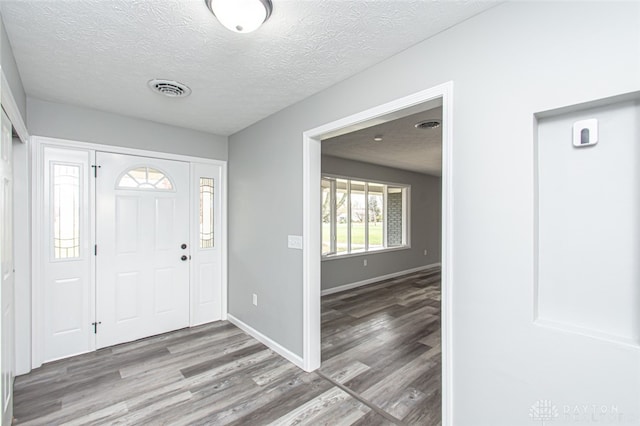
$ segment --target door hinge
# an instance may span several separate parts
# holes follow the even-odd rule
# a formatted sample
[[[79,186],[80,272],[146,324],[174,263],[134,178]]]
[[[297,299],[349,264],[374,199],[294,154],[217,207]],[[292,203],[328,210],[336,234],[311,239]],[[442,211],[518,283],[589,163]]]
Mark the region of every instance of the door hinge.
[[[98,244],[94,245],[94,256],[97,256],[97,245]]]
[[[94,328],[94,334],[97,334],[97,329],[98,325],[102,324],[100,323],[102,322],[93,322],[92,325]]]
[[[94,177],[97,178],[97,170],[102,167],[98,165],[92,165],[91,167],[93,168],[94,172]]]

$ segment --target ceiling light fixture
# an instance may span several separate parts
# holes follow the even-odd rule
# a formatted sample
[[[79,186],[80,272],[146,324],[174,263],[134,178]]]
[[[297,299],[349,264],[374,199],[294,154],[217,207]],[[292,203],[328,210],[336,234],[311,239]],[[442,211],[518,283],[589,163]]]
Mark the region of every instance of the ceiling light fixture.
[[[206,5],[223,26],[234,32],[241,33],[248,33],[256,30],[270,17],[273,8],[271,0],[205,0]]]
[[[383,136],[381,135],[377,135],[372,139],[376,142],[381,142],[383,140]]]
[[[434,129],[440,127],[441,123],[441,121],[436,119],[430,119],[432,120],[427,120],[419,122],[420,123],[415,124],[415,128],[420,129]]]

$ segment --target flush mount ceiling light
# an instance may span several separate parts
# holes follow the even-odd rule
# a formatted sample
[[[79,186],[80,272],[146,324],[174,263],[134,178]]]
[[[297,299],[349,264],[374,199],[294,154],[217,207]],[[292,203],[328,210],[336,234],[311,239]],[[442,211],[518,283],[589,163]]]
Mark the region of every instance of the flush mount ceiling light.
[[[373,140],[376,142],[381,142],[383,140],[383,136],[381,135],[378,135],[374,136]]]
[[[248,33],[256,30],[270,17],[273,8],[271,0],[204,0],[207,6],[220,22],[224,26],[230,30],[239,33]]]
[[[428,120],[422,121],[416,124],[415,123],[415,128],[422,129],[432,129],[440,127],[441,123],[441,121],[440,120],[432,119],[433,120]]]

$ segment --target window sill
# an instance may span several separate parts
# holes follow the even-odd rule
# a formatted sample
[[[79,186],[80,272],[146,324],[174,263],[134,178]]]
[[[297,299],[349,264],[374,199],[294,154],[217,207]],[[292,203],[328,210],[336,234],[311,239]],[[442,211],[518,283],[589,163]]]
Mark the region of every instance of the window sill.
[[[411,249],[411,246],[405,244],[405,246],[390,248],[378,249],[361,252],[349,253],[339,254],[321,255],[321,262],[328,261],[363,256],[380,254]]]

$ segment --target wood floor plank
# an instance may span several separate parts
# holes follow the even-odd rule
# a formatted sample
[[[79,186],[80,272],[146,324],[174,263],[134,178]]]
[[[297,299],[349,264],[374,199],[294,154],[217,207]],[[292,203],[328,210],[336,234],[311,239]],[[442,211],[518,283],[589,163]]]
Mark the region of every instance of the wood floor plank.
[[[108,406],[103,409],[94,411],[84,416],[81,416],[67,422],[61,423],[62,425],[67,426],[81,426],[89,424],[93,424],[107,422],[107,419],[115,414],[118,415],[123,414],[129,412],[125,403],[119,403],[117,404]]]
[[[213,369],[226,366],[233,362],[239,362],[252,359],[252,356],[259,352],[264,351],[264,345],[254,341],[254,344],[236,351],[226,354],[219,358],[209,359],[198,364],[180,370],[183,375],[187,378],[211,371]]]
[[[375,412],[375,411],[371,410],[365,415],[351,424],[353,426],[390,426],[399,424],[399,423],[391,421]]]
[[[318,419],[325,411],[330,410],[341,403],[351,398],[346,392],[336,387],[333,387],[320,395],[290,411],[285,415],[268,424],[273,426],[296,425],[310,425],[317,424]],[[340,418],[332,418],[333,422],[324,424],[334,424],[339,423]],[[366,414],[361,412],[361,415],[357,417],[354,421]]]
[[[333,386],[314,373],[307,373],[299,370],[295,378],[277,383],[273,383],[265,387],[259,388],[254,396],[246,399],[240,404],[236,405],[235,409],[229,409],[221,415],[216,415],[215,420],[230,425],[267,424],[296,409],[300,406],[325,392]]]
[[[264,371],[261,371],[253,375],[252,378],[257,385],[262,386],[272,383],[275,381],[280,380],[296,370],[298,367],[290,363],[284,363],[284,364],[272,367]]]
[[[423,404],[428,395],[412,387],[405,387],[395,394],[393,395],[388,395],[386,401],[382,406],[385,410],[387,412],[396,418],[403,419],[409,414],[413,412],[416,408]]]
[[[354,378],[358,376],[362,373],[370,370],[370,367],[358,361],[354,361],[344,366],[343,366],[329,376],[333,380],[338,383],[343,384]]]

